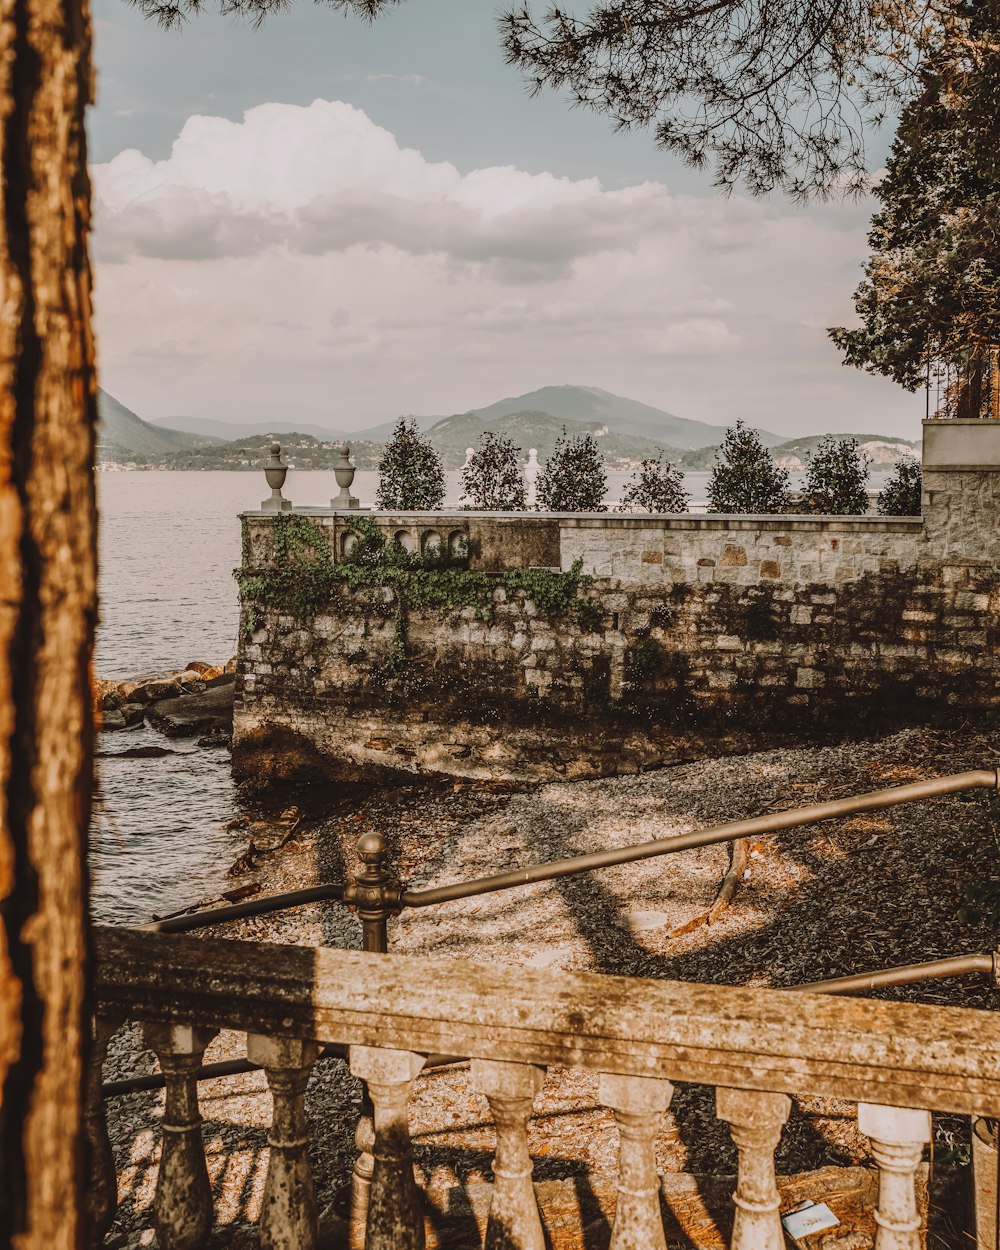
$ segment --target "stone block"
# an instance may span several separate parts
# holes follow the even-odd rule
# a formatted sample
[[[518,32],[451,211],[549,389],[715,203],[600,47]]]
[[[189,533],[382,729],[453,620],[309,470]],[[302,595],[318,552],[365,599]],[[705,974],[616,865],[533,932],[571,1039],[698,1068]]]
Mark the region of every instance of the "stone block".
[[[826,683],[826,678],[824,673],[817,669],[808,667],[799,667],[796,672],[795,686],[801,689],[813,689],[822,688]]]
[[[710,671],[707,675],[708,684],[711,689],[732,689],[737,683],[738,677],[736,673],[728,670],[722,671]]]
[[[725,547],[719,562],[719,566],[725,568],[746,566],[748,562],[747,557],[747,553],[744,547],[730,544]]]
[[[762,579],[778,580],[781,576],[781,567],[778,562],[771,560],[761,560],[759,568],[759,574]]]

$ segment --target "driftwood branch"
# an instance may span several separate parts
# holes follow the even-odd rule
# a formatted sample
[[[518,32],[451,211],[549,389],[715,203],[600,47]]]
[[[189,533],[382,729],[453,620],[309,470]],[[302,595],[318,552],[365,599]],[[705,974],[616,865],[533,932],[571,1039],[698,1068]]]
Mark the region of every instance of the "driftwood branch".
[[[668,935],[671,938],[680,937],[704,925],[712,925],[730,904],[745,873],[749,857],[749,838],[738,838],[731,845],[731,863],[717,895],[712,905],[708,910],[670,931]]]

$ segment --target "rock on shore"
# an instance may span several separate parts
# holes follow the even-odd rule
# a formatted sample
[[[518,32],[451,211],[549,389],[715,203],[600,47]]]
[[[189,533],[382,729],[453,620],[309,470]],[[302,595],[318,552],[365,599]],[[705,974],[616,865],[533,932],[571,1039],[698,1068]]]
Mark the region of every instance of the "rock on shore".
[[[184,668],[168,675],[144,680],[119,680],[96,679],[94,685],[94,711],[96,724],[103,730],[119,730],[139,725],[146,721],[169,736],[189,736],[206,735],[214,742],[226,741],[231,736],[235,658],[224,665],[211,665],[201,661],[193,661]]]

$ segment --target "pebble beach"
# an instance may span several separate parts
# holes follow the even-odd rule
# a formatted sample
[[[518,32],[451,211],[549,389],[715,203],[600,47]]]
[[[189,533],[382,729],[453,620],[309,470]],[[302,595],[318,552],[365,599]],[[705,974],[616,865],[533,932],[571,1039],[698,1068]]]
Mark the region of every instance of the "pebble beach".
[[[390,950],[491,963],[754,986],[783,986],[953,954],[991,950],[992,930],[961,913],[970,884],[988,874],[997,852],[996,804],[977,796],[940,798],[750,840],[744,872],[730,904],[712,924],[698,923],[711,907],[732,864],[728,845],[701,848],[484,896],[407,911],[390,923]],[[331,814],[287,821],[270,847],[242,857],[232,885],[272,893],[343,878],[356,867],[354,844],[365,831],[383,834],[398,874],[412,888],[443,884],[582,853],[673,836],[735,820],[973,768],[995,767],[1000,754],[1000,733],[974,724],[946,729],[906,729],[881,738],[705,758],[643,774],[511,789],[486,784],[444,783],[376,792]],[[265,1172],[270,1099],[262,1073],[208,1081],[200,1087],[209,1167],[216,1195],[217,1245],[251,1245]],[[411,1106],[411,1127],[420,1177],[437,1187],[474,1186],[489,1180],[493,1135],[487,1103],[470,1086],[467,1064],[423,1074]],[[618,1135],[610,1112],[598,1105],[596,1075],[552,1069],[537,1100],[530,1141],[537,1180],[615,1174]],[[162,1093],[134,1093],[109,1102],[109,1122],[119,1168],[120,1208],[108,1245],[120,1249],[155,1245],[152,1217]],[[313,1162],[321,1209],[330,1209],[352,1166],[360,1088],[340,1061],[317,1063],[308,1093]],[[780,1172],[867,1162],[867,1143],[857,1131],[853,1105],[804,1095],[797,1101],[777,1155]],[[664,1173],[732,1171],[735,1159],[726,1129],[715,1119],[712,1090],[680,1085],[658,1141],[657,1166]],[[360,947],[360,923],[340,905],[324,904],[232,923],[213,934],[233,939]],[[880,992],[924,1002],[990,1007],[995,993],[985,980],[966,977]],[[106,1080],[155,1070],[134,1025],[125,1025],[111,1043]],[[211,1045],[206,1062],[241,1055],[242,1038],[223,1033]],[[968,1125],[942,1118],[937,1124],[939,1151],[955,1147]]]

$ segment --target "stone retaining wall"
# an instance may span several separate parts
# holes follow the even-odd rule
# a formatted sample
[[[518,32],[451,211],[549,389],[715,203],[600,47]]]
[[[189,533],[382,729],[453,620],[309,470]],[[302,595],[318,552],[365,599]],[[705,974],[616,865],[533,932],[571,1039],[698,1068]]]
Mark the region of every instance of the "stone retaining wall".
[[[936,465],[925,482],[925,515],[922,519],[579,515],[454,513],[375,515],[380,526],[419,547],[463,537],[473,568],[570,567],[578,560],[596,580],[586,593],[598,609],[586,626],[567,616],[547,619],[523,592],[496,588],[489,621],[474,609],[409,611],[405,663],[393,662],[398,630],[390,591],[340,589],[331,605],[308,623],[271,613],[240,651],[234,740],[236,767],[270,776],[308,764],[354,774],[377,768],[503,779],[593,775],[650,766],[670,756],[691,730],[724,732],[736,726],[788,730],[814,723],[849,724],[1000,708],[1000,471]],[[329,534],[334,559],[342,555],[350,517],[315,511],[312,519]],[[248,516],[252,561],[266,561],[272,517]]]

